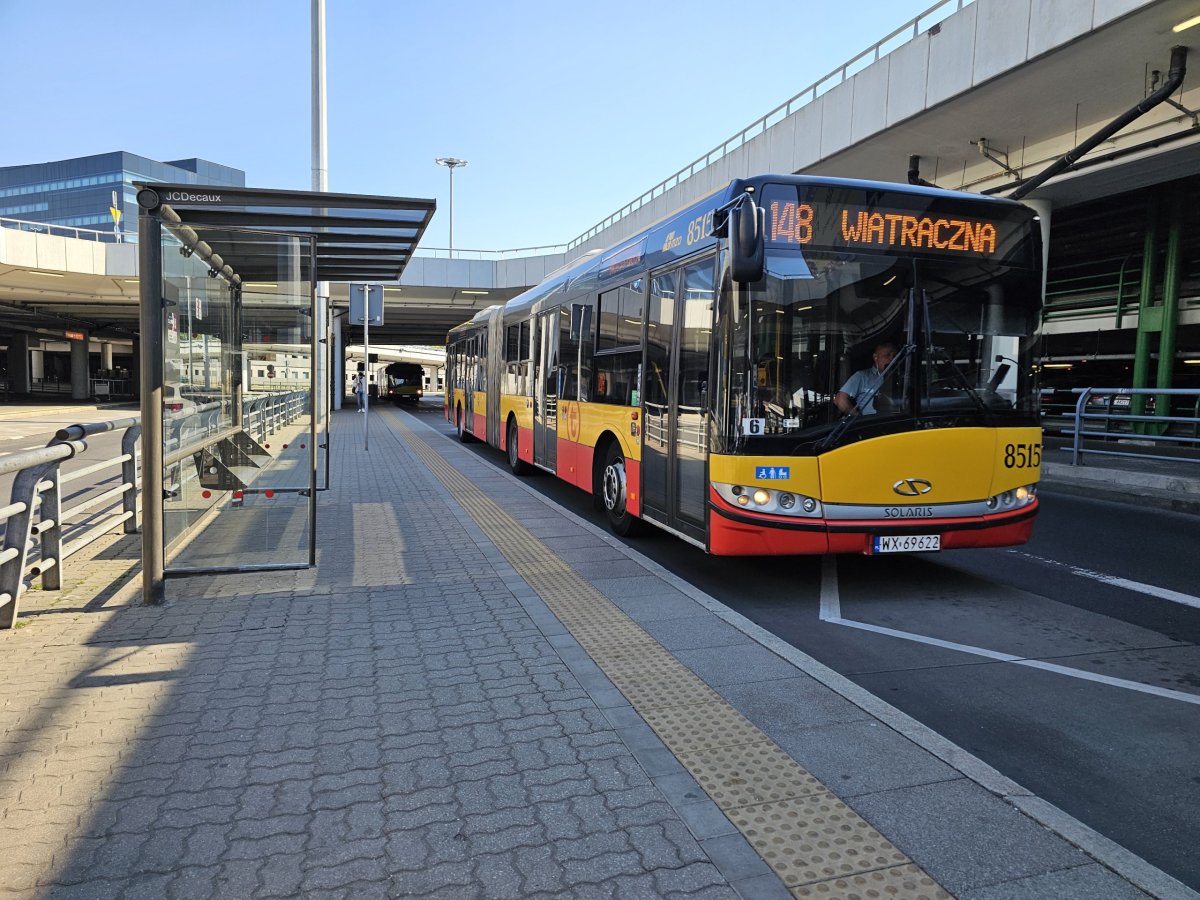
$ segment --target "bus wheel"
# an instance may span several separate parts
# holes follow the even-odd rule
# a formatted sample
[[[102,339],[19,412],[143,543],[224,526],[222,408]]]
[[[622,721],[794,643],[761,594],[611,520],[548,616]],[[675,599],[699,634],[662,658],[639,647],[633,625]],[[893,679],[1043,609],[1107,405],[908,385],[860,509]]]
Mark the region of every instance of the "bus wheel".
[[[628,512],[625,459],[619,445],[615,441],[610,444],[606,453],[605,464],[601,479],[601,493],[600,498],[613,532],[620,536],[631,536],[637,533],[640,523],[638,519]]]
[[[530,470],[529,464],[519,458],[518,431],[516,421],[510,419],[508,426],[507,442],[506,446],[509,466],[514,475],[521,476],[527,475]]]
[[[458,406],[456,418],[457,434],[459,442],[464,443],[470,443],[472,438],[465,426],[464,414],[462,408]]]

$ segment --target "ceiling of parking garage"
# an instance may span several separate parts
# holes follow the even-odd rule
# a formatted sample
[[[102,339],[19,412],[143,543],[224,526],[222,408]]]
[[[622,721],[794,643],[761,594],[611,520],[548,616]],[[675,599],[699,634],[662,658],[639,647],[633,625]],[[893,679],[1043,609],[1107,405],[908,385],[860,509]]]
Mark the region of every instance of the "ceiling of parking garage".
[[[805,170],[814,174],[854,174],[883,180],[904,181],[909,154],[922,155],[922,175],[933,176],[935,165],[944,185],[945,174],[979,164],[980,150],[970,142],[986,136],[991,146],[1018,155],[1023,147],[1077,132],[1079,141],[1145,97],[1150,70],[1167,70],[1171,45],[1200,42],[1200,29],[1172,35],[1171,26],[1195,13],[1195,0],[1160,0],[1119,21],[902,122]],[[0,329],[87,329],[97,336],[128,337],[136,332],[138,315],[137,279],[29,269],[0,265]],[[1033,194],[1065,205],[1200,173],[1200,132],[1183,113],[1164,105],[1146,118],[1170,123],[1183,138],[1109,164],[1091,165],[1051,181]],[[402,285],[387,287],[385,325],[371,330],[372,343],[442,344],[449,328],[466,320],[478,310],[513,297],[521,288],[467,294],[461,289]],[[1196,83],[1200,70],[1200,46],[1190,54],[1184,88]],[[330,298],[336,309],[347,306],[347,284],[333,281]],[[1089,163],[1113,149],[1102,145],[1083,161]],[[998,186],[1008,177],[1002,176],[991,182],[971,187],[977,190]],[[358,341],[359,329],[349,329],[348,342]]]
[[[1025,148],[1064,138],[1078,144],[1152,93],[1151,73],[1157,70],[1165,82],[1173,45],[1191,45],[1183,89],[1200,83],[1200,26],[1176,35],[1171,28],[1199,11],[1195,0],[1160,0],[1109,26],[1025,64],[827,158],[804,171],[810,174],[862,173],[861,177],[904,182],[909,154],[921,155],[922,176],[933,178],[936,166],[939,186],[957,188],[952,175],[981,163],[980,138],[986,138],[990,147],[1009,155],[1009,161],[1028,178],[1045,169],[1051,160],[1035,161]],[[1030,196],[1068,205],[1200,173],[1200,129],[1180,111],[1164,103],[1123,130],[1123,136],[1153,123],[1160,126],[1172,123],[1183,139],[1117,165],[1095,165],[1095,161],[1114,149],[1111,140],[1087,155],[1078,171],[1053,179]],[[995,179],[961,185],[965,190],[986,191],[1016,183],[997,165],[991,165]],[[936,79],[937,71],[929,71],[927,79]]]

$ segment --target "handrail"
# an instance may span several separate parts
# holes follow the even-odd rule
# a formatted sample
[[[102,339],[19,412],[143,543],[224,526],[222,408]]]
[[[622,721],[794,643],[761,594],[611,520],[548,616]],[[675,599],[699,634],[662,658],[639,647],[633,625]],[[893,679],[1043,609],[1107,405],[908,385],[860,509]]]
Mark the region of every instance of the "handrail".
[[[3,545],[0,549],[0,629],[15,627],[25,583],[39,577],[44,590],[59,590],[62,586],[66,559],[122,525],[126,534],[138,533],[141,495],[140,457],[141,415],[107,421],[69,425],[59,429],[47,447],[0,456],[0,475],[15,475],[8,505],[0,506],[0,524],[4,525]],[[163,416],[168,426],[199,420],[206,433],[202,440],[164,454],[164,466],[201,452],[202,448],[237,432],[256,428],[262,435],[273,433],[303,413],[308,391],[289,391],[248,399],[240,428],[234,424],[218,432],[207,422],[222,405],[217,402],[197,405],[180,414]],[[59,464],[87,451],[86,437],[123,430],[120,454],[62,475]],[[74,481],[103,490],[63,510],[62,486]],[[73,532],[69,542],[64,542],[64,523],[79,513],[87,513],[95,519]],[[120,481],[111,487],[95,475],[119,465]],[[180,435],[165,440],[178,445]]]
[[[4,227],[27,232],[48,234],[107,243],[122,243],[132,235],[122,233],[120,241],[111,229],[106,231],[102,230],[31,221],[8,217],[0,217],[0,227]]]
[[[1200,457],[1170,456],[1083,447],[1083,437],[1110,440],[1115,437],[1135,437],[1140,441],[1173,445],[1186,445],[1200,449],[1200,389],[1124,388],[1108,388],[1088,387],[1071,389],[1078,397],[1073,414],[1065,413],[1061,415],[1073,418],[1072,465],[1079,466],[1083,455],[1089,454],[1130,457],[1178,462],[1200,463]],[[1198,397],[1191,415],[1147,415],[1113,411],[1115,397],[1152,396],[1164,398],[1179,397]],[[1153,423],[1169,427],[1173,425],[1190,425],[1192,434],[1157,434],[1110,430],[1114,421],[1119,425],[1123,423]],[[1102,411],[1088,411],[1088,403],[1096,396],[1108,398]],[[1099,420],[1104,422],[1104,431],[1087,431],[1085,422]]]

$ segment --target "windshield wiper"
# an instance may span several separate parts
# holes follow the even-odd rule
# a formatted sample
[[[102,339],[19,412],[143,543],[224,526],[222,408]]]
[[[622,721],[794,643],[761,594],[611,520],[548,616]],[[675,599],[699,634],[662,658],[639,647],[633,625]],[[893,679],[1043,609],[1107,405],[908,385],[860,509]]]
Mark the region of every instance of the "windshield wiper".
[[[861,401],[852,412],[845,415],[834,427],[825,438],[816,445],[817,453],[830,449],[838,443],[850,427],[862,414],[859,410],[870,405],[878,393],[889,380],[893,373],[903,361],[915,352],[916,344],[910,343],[904,345],[884,369],[878,381],[863,397]]]
[[[938,358],[948,365],[953,379],[958,385],[970,398],[977,409],[986,419],[989,413],[988,406],[978,393],[970,384],[966,376],[944,348],[933,343],[932,330],[930,322],[929,299],[928,293],[922,289],[922,310],[923,328],[927,349],[930,356]]]

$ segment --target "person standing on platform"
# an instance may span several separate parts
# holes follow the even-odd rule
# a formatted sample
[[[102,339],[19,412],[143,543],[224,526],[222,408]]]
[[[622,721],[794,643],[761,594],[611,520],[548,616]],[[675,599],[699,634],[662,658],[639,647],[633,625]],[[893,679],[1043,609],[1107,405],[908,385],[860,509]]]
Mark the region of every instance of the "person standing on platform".
[[[352,390],[356,396],[358,409],[357,411],[361,413],[366,411],[367,389],[365,374],[359,371],[354,377],[352,381]]]

